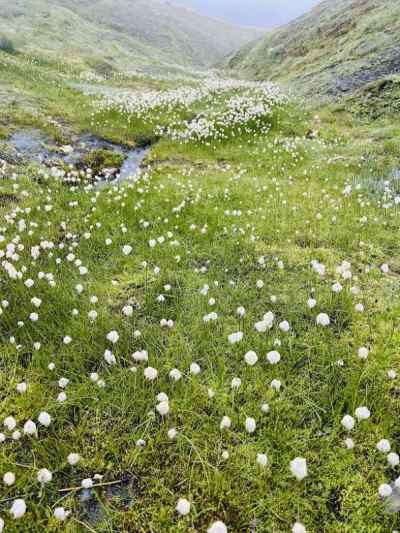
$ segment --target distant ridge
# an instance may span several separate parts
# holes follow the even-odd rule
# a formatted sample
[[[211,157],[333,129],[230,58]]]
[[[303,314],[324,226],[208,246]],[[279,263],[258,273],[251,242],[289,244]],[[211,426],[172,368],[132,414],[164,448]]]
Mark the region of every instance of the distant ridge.
[[[201,15],[189,9],[164,0],[12,0],[0,0],[0,35],[12,39],[18,49],[25,51],[41,51],[51,56],[61,56],[72,61],[98,58],[104,62],[116,66],[126,66],[171,63],[194,66],[209,66],[228,54],[260,36],[262,30],[250,28],[241,27]]]
[[[270,32],[255,42],[246,45],[227,59],[225,65],[242,76],[260,79],[269,79],[289,82],[303,93],[312,93],[339,94],[352,92],[377,79],[400,72],[400,2],[396,0],[325,0],[308,13],[288,24]]]

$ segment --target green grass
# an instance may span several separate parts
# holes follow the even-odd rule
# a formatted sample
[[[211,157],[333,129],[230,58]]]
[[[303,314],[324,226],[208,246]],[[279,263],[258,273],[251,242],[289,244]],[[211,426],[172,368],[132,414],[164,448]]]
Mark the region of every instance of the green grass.
[[[2,488],[0,515],[6,522],[6,531],[187,532],[205,531],[214,520],[223,520],[231,532],[266,532],[289,532],[297,519],[311,532],[387,533],[396,527],[398,516],[387,513],[377,491],[380,484],[398,476],[375,446],[380,438],[389,438],[395,450],[398,443],[398,379],[388,380],[387,370],[399,368],[398,236],[399,208],[384,209],[382,197],[368,184],[390,174],[398,163],[398,153],[387,141],[398,137],[398,125],[388,117],[372,124],[337,109],[306,110],[293,103],[281,111],[268,137],[242,136],[229,143],[208,146],[180,145],[165,139],[154,145],[147,159],[151,169],[137,184],[86,192],[83,187],[69,188],[52,178],[35,181],[36,169],[25,168],[17,181],[2,179],[0,194],[15,194],[18,201],[0,206],[4,217],[14,211],[16,220],[36,223],[24,231],[4,218],[6,244],[19,234],[18,268],[27,267],[23,277],[36,280],[33,289],[2,274],[1,299],[9,302],[1,317],[0,395],[2,416],[14,415],[21,430],[25,421],[46,410],[53,419],[49,428],[39,427],[39,438],[9,439],[0,446],[0,475],[12,470],[17,476],[15,486]],[[139,135],[150,135],[146,125],[117,115],[93,115],[89,101],[75,91],[38,80],[45,93],[38,100],[47,116],[62,118],[74,130],[88,129],[119,142],[129,142]],[[117,499],[106,501],[104,486],[94,490],[105,506],[101,520],[92,524],[79,503],[80,491],[58,492],[98,473],[104,483],[129,479],[133,500],[127,505]],[[372,416],[351,431],[355,450],[346,450],[341,418],[363,404],[369,407]],[[144,380],[142,362],[133,373],[131,353],[148,349],[150,365],[160,374],[153,384]],[[332,293],[336,267],[345,260],[351,262],[353,277],[339,294]],[[290,475],[289,462],[298,455],[307,458],[309,476],[299,483]],[[118,364],[109,367],[102,357],[109,345],[105,335],[115,329],[121,337],[113,349]],[[28,512],[20,521],[12,521],[7,509],[16,496],[26,499]],[[12,110],[3,124],[10,129],[29,124],[26,108]],[[277,316],[272,331],[257,334],[253,326],[269,309]],[[171,412],[163,421],[155,410],[157,393],[169,395]],[[180,496],[193,502],[189,516],[180,519],[174,509]],[[281,363],[271,367],[264,357],[280,338]],[[44,466],[53,472],[53,480],[41,491],[35,475]],[[51,513],[60,504],[73,513],[64,525],[56,522]],[[55,243],[54,250],[42,250],[39,259],[32,261],[31,248],[46,240]],[[57,402],[59,378],[68,377],[67,401]],[[260,359],[255,367],[247,367],[242,359],[248,350],[256,351]],[[70,252],[88,268],[88,275],[80,276],[77,266],[65,259]],[[325,329],[315,324],[318,312],[328,313],[333,323]],[[309,263],[316,259],[327,266],[324,278],[313,272]],[[341,194],[346,184],[361,181],[364,187],[348,196]],[[256,433],[248,435],[243,425],[248,415],[257,420]],[[244,330],[244,340],[233,346],[228,343],[229,333]],[[83,460],[73,468],[65,460],[70,452],[79,452]],[[232,418],[232,429],[221,433],[218,425],[225,414]],[[360,345],[372,348],[366,363],[356,357]],[[23,95],[34,95],[35,84],[20,80]],[[256,464],[257,453],[267,453],[270,462],[264,469]],[[204,324],[202,316],[214,310],[220,315],[215,323]],[[55,287],[37,277],[40,272],[54,274]],[[97,371],[106,384],[100,389],[88,376]],[[276,325],[282,320],[290,321],[291,332],[283,334]],[[128,303],[134,306],[133,317],[124,317],[121,308]],[[175,383],[167,375],[176,367],[184,376]],[[16,393],[16,384],[23,381],[29,385],[27,394]],[[304,139],[310,127],[321,132],[316,140]],[[161,318],[175,320],[173,329],[160,328]],[[163,236],[166,242],[150,249],[148,240]],[[233,377],[240,377],[243,385],[235,392],[230,387]],[[274,378],[283,381],[279,394],[269,387]],[[201,365],[199,376],[188,373],[192,361]],[[349,294],[352,284],[361,287],[361,297]],[[240,305],[248,311],[242,321],[235,314]],[[179,434],[171,442],[166,432],[174,426]],[[377,268],[385,262],[392,267],[386,276]],[[310,311],[306,304],[312,294],[318,306]],[[34,295],[43,301],[36,310],[30,300]],[[121,252],[126,243],[134,248],[128,257]],[[44,127],[47,120],[39,114],[35,126]],[[361,300],[366,310],[356,313],[354,304]],[[92,308],[99,314],[93,323],[87,316]],[[82,282],[85,291],[79,296],[74,287]],[[207,297],[199,293],[205,283],[210,287]],[[36,323],[28,319],[34,310],[40,315]],[[262,414],[261,404],[269,403],[270,413]],[[143,450],[136,446],[137,439],[147,440]],[[264,269],[258,262],[262,255],[267,259]],[[67,334],[73,339],[67,346],[62,340]],[[257,280],[264,280],[264,288],[256,289]]]

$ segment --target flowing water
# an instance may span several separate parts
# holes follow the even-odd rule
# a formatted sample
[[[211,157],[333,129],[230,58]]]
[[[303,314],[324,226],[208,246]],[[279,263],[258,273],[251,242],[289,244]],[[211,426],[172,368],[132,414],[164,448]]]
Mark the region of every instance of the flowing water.
[[[50,164],[54,161],[58,160],[71,165],[78,165],[86,153],[94,150],[105,149],[115,152],[123,156],[124,160],[122,165],[112,182],[121,182],[137,174],[150,148],[149,146],[131,149],[125,146],[113,143],[90,134],[76,135],[72,136],[70,145],[62,148],[56,145],[39,130],[34,129],[15,132],[7,142],[7,147],[11,154],[18,159],[27,160],[43,164]],[[98,183],[99,187],[110,182],[107,178]]]

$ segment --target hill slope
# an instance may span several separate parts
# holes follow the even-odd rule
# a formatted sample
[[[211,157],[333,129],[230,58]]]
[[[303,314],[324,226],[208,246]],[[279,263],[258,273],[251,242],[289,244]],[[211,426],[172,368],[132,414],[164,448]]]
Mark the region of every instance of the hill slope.
[[[97,57],[114,64],[126,66],[134,64],[175,63],[190,65],[208,65],[260,35],[260,31],[252,28],[242,28],[200,15],[192,11],[162,0],[37,0],[33,1],[17,0],[11,3],[7,0],[0,0],[0,36],[11,38],[19,49],[30,51],[41,50],[52,56],[62,55],[70,59]]]
[[[256,42],[246,46],[228,60],[228,66],[247,76],[263,79],[270,79],[293,83],[305,92],[338,93],[352,91],[374,80],[400,71],[400,59],[398,55],[398,48],[400,44],[400,2],[396,0],[326,0],[309,12],[289,24],[271,32]]]

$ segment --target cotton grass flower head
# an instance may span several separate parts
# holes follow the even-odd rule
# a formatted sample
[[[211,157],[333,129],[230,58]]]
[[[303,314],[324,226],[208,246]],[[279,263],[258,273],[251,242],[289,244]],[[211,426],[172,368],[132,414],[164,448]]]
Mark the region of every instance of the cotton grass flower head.
[[[233,389],[237,389],[241,386],[242,382],[240,378],[236,377],[232,379],[231,384],[231,388]]]
[[[16,477],[14,473],[12,472],[6,472],[3,477],[3,481],[6,486],[11,486],[15,483]]]
[[[358,407],[355,411],[355,415],[358,421],[367,420],[369,417],[370,419],[370,410],[365,406],[360,406],[362,407]]]
[[[87,489],[89,489],[93,487],[93,480],[90,478],[86,478],[81,481],[81,484],[82,488]]]
[[[48,413],[43,411],[39,414],[38,421],[42,426],[49,427],[51,423],[51,417]]]
[[[63,508],[65,507],[56,507],[54,510],[53,515],[56,520],[62,522],[66,520],[70,513],[70,511],[67,511]]]
[[[144,369],[144,375],[146,379],[150,381],[154,381],[157,377],[158,376],[158,372],[155,368],[151,367],[148,367]]]
[[[260,453],[258,454],[257,455],[257,462],[260,466],[264,467],[267,466],[268,462],[268,458],[266,454]]]
[[[353,439],[349,438],[346,438],[344,441],[344,443],[347,449],[350,450],[354,448],[354,443]]]
[[[170,440],[175,440],[178,434],[177,430],[174,428],[170,428],[167,433],[167,435]]]
[[[290,328],[290,325],[288,321],[284,320],[279,323],[279,329],[284,332],[289,332]]]
[[[228,341],[229,339],[230,344],[234,344],[240,342],[243,338],[243,332],[239,332],[241,331],[230,334],[228,337]]]
[[[156,408],[158,412],[161,416],[166,416],[169,412],[170,411],[169,402],[164,400],[157,404]]]
[[[10,431],[14,430],[17,424],[15,418],[11,416],[9,416],[4,419],[3,424],[6,428]]]
[[[377,450],[383,453],[389,453],[391,449],[391,445],[388,439],[382,439],[377,443],[377,447],[376,445]]]
[[[122,248],[122,251],[125,256],[126,256],[130,255],[133,249],[132,246],[128,245],[124,245]]]
[[[256,423],[255,419],[251,417],[247,417],[245,421],[245,428],[247,432],[251,434],[255,432],[256,428]]]
[[[258,361],[258,357],[256,353],[253,351],[248,351],[245,355],[244,357],[246,364],[250,366],[254,366],[257,362]]]
[[[70,453],[67,458],[68,463],[72,466],[75,466],[79,462],[81,458],[79,454],[77,453]]]
[[[222,430],[225,429],[229,429],[231,426],[231,421],[230,417],[226,416],[224,416],[221,421],[220,425],[220,429]]]
[[[122,309],[122,312],[125,316],[129,317],[133,316],[133,310],[134,312],[133,306],[129,305],[125,305]]]
[[[342,426],[347,430],[349,431],[353,429],[355,425],[355,421],[353,417],[350,415],[346,415],[342,418],[341,422]]]
[[[201,368],[196,362],[192,362],[194,363],[191,363],[189,370],[192,375],[196,375],[200,374],[201,370]]]
[[[207,533],[226,533],[229,531],[228,530],[225,524],[221,521],[216,521],[208,528]]]
[[[278,392],[280,391],[282,385],[281,381],[277,379],[273,379],[270,385],[272,389]]]
[[[319,325],[325,327],[329,325],[330,325],[330,317],[325,313],[321,313],[317,315],[316,320],[317,325]]]
[[[21,382],[16,385],[16,389],[20,394],[24,394],[27,390],[27,384],[25,382]]]
[[[190,513],[191,504],[190,503],[187,499],[183,498],[180,498],[177,503],[176,508],[176,509],[179,514],[179,515],[184,516]]]
[[[309,298],[311,299],[308,299],[307,304],[310,309],[312,309],[317,305],[317,301],[313,298]]]
[[[307,464],[306,459],[299,457],[296,458],[290,462],[290,469],[293,476],[299,481],[303,480],[308,474]]]
[[[300,522],[296,522],[293,526],[292,531],[292,533],[307,533],[305,526],[301,523]]]
[[[10,512],[14,519],[18,519],[23,517],[26,512],[26,504],[24,500],[19,498],[19,499],[14,500],[10,509]]]
[[[182,378],[182,374],[181,373],[178,369],[174,368],[169,373],[169,377],[174,381],[178,381]]]
[[[358,350],[358,357],[363,360],[365,360],[368,358],[369,352],[368,348],[364,347],[360,347]]]
[[[52,474],[48,469],[44,468],[43,468],[39,470],[37,475],[37,479],[40,484],[43,485],[50,482],[52,479]]]
[[[387,497],[391,496],[393,491],[391,486],[388,484],[381,484],[378,489],[378,491],[379,495],[383,498],[387,498]]]
[[[119,339],[119,335],[117,331],[113,330],[108,333],[106,337],[108,341],[109,341],[113,344],[117,343]]]
[[[271,351],[269,352],[268,352],[266,357],[267,357],[268,362],[272,365],[278,364],[281,358],[280,353],[277,351]]]
[[[23,430],[25,435],[37,435],[37,429],[36,424],[31,420],[27,420],[29,421],[25,422]]]
[[[394,452],[390,452],[387,456],[387,460],[389,464],[391,467],[395,467],[399,465],[400,461],[399,455],[398,454]]]

